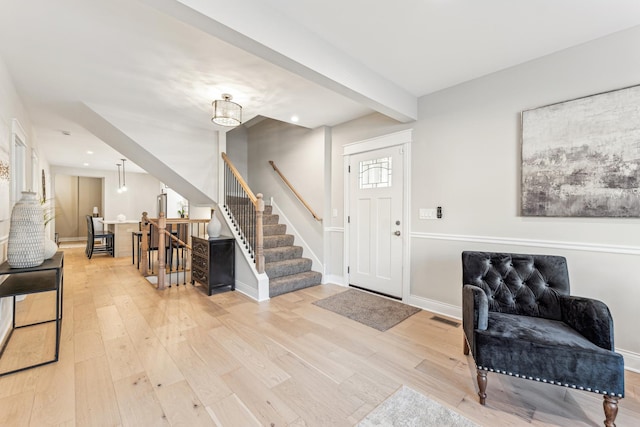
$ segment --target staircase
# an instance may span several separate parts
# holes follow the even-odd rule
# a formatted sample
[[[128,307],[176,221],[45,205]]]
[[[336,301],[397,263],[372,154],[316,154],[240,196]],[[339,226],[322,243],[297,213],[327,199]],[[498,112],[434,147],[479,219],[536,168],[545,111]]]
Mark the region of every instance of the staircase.
[[[265,271],[269,278],[270,298],[286,293],[321,284],[322,274],[311,270],[312,260],[302,257],[303,247],[294,246],[294,236],[286,233],[286,224],[279,224],[279,216],[272,214],[272,206],[266,206],[263,216]]]

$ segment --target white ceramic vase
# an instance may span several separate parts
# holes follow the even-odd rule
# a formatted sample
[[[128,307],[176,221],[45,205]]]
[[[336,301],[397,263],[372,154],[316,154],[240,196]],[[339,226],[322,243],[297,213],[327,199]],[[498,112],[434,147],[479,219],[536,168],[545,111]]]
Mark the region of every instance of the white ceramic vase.
[[[218,237],[220,236],[222,224],[221,223],[216,216],[214,212],[212,212],[211,220],[210,221],[207,226],[207,233],[209,237]]]
[[[58,246],[57,245],[54,241],[47,237],[45,237],[44,251],[44,255],[43,256],[45,260],[52,258],[58,250]]]
[[[43,209],[34,192],[22,192],[22,198],[17,202],[13,208],[11,216],[7,252],[7,261],[12,268],[28,268],[38,266],[44,262],[45,232]]]

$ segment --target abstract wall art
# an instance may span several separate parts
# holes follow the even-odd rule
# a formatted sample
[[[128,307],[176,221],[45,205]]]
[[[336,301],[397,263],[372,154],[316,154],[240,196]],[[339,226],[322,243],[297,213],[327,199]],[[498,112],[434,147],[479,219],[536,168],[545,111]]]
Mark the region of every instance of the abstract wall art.
[[[522,113],[522,216],[573,217],[640,217],[640,86],[634,86],[524,111]]]

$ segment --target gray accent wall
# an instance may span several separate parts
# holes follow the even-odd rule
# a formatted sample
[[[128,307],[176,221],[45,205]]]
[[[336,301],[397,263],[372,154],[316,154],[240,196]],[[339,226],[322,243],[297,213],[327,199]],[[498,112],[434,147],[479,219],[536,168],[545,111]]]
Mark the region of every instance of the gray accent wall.
[[[316,221],[278,176],[267,161],[272,160],[319,217],[323,217],[324,207],[325,135],[330,129],[323,127],[312,130],[273,120],[264,120],[248,129],[248,170],[250,171],[249,186],[256,193],[263,193],[266,204],[272,196],[278,206],[291,222],[314,253],[321,261],[323,254],[323,222]]]
[[[409,302],[450,314],[458,313],[461,302],[461,251],[466,250],[481,250],[562,255],[567,257],[573,293],[602,300],[610,307],[615,324],[616,347],[626,353],[627,361],[639,370],[640,336],[635,331],[640,288],[636,273],[640,260],[640,218],[535,218],[520,216],[520,167],[521,161],[520,112],[527,109],[624,87],[640,84],[640,26],[623,32],[569,49],[420,98],[418,120],[409,126],[413,128],[411,194],[411,297]],[[342,212],[343,180],[341,169],[341,151],[344,144],[399,130],[387,118],[372,116],[335,127],[333,133],[332,207]],[[417,209],[443,206],[443,218],[438,220],[420,220]],[[340,225],[343,218],[333,218],[333,224]],[[340,266],[330,266],[332,273],[340,271]],[[333,246],[341,246],[336,237]]]

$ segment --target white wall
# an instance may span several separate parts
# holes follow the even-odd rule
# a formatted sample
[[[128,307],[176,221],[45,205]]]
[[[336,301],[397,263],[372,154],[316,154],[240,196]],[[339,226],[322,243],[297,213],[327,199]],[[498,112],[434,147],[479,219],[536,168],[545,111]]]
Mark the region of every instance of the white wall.
[[[331,214],[331,218],[325,221],[325,226],[327,230],[327,257],[325,269],[333,281],[346,285],[346,279],[338,277],[343,275],[344,261],[343,251],[344,247],[344,172],[343,149],[344,145],[373,138],[377,136],[388,134],[411,128],[414,123],[400,123],[379,113],[376,113],[333,127],[331,131],[331,167],[329,172],[331,176],[331,206],[328,210]],[[335,210],[336,216],[332,216]]]
[[[519,215],[521,146],[520,141],[520,111],[527,109],[640,83],[640,27],[638,27],[530,62],[423,97],[419,101],[419,120],[413,123],[411,221],[411,302],[448,314],[458,315],[461,302],[461,251],[466,250],[481,250],[562,255],[567,257],[574,294],[601,299],[610,307],[615,323],[616,347],[623,352],[628,367],[640,370],[640,337],[634,329],[638,319],[636,304],[640,299],[640,289],[636,275],[640,259],[640,220],[636,218],[527,218]],[[340,151],[340,145],[361,138],[361,134],[349,135],[354,122],[334,129],[334,148]],[[443,218],[439,220],[419,220],[418,208],[443,206]],[[367,129],[380,135],[396,130],[384,119],[372,117]],[[341,205],[342,177],[334,170],[333,203]],[[338,161],[336,152],[333,161]]]
[[[167,194],[167,207],[166,218],[180,218],[179,210],[184,207],[185,211],[185,214],[188,214],[188,201],[174,190],[170,188],[166,188],[164,192]]]
[[[265,120],[248,129],[249,139],[248,168],[251,172],[249,185],[254,193],[262,192],[266,203],[272,197],[318,258],[322,259],[323,247],[323,229],[322,222],[316,221],[308,211],[283,182],[267,161],[272,160],[284,175],[319,217],[324,212],[324,156],[326,127],[311,130],[273,120]]]
[[[202,128],[185,128],[176,123],[150,122],[148,116],[129,113],[125,114],[121,111],[93,105],[96,111],[164,164],[168,166],[201,191],[215,201],[218,197],[218,167],[219,163],[218,144],[218,133],[207,118],[203,123]],[[142,165],[140,159],[130,158],[135,164]],[[149,173],[158,175],[151,168],[145,168]],[[174,188],[171,182],[166,183]]]
[[[31,121],[16,91],[8,70],[2,58],[0,56],[0,147],[5,150],[9,150],[12,133],[12,120],[17,119],[25,132],[27,149],[26,156],[26,170],[27,188],[32,188],[41,195],[40,171],[44,168],[46,179],[50,176],[49,166],[46,159],[38,153],[37,144],[31,125]],[[0,343],[3,342],[11,325],[12,311],[11,298],[0,299]],[[6,258],[7,244],[10,223],[9,219],[0,222],[0,262],[4,262]],[[32,152],[38,154],[37,171],[33,172],[32,157]],[[51,188],[50,183],[47,179],[47,198],[50,198]],[[38,177],[37,183],[32,182],[34,175]],[[1,200],[0,203],[8,203],[8,200]]]
[[[247,181],[250,179],[249,171],[247,163],[248,161],[248,129],[244,126],[239,126],[226,133],[226,153],[242,177]]]

